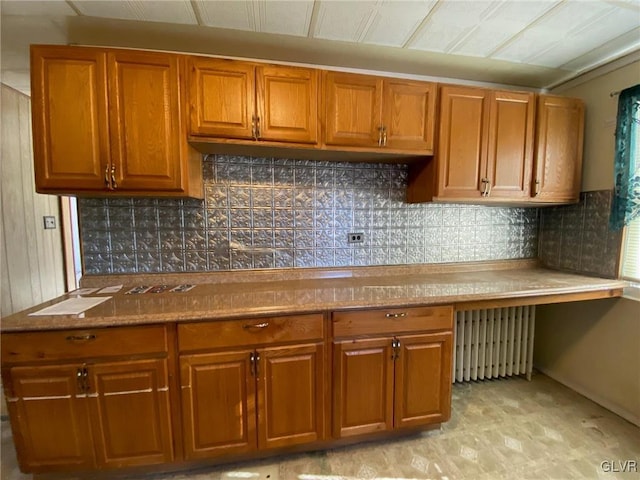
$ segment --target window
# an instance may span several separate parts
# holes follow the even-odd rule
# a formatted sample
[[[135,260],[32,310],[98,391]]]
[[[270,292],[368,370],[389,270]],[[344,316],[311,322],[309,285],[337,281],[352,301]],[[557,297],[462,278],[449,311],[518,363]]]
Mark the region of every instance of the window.
[[[624,235],[623,248],[623,253],[621,265],[621,276],[626,279],[638,282],[640,282],[640,218],[636,218],[626,226]]]

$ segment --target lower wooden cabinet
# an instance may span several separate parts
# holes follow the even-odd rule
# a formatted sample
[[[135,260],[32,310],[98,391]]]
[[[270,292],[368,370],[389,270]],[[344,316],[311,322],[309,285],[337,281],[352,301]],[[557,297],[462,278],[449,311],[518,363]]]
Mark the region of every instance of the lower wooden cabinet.
[[[450,418],[452,367],[453,310],[450,306],[438,307],[415,307],[399,309],[378,309],[334,313],[332,317],[333,343],[333,436],[337,438],[347,437],[444,422]]]
[[[331,334],[327,330],[329,317],[324,314],[289,315],[224,321],[188,322],[166,326],[148,326],[2,334],[2,376],[21,470],[26,473],[103,470],[209,459],[223,459],[302,449],[328,445],[328,441],[444,422],[450,417],[452,341],[452,307],[415,307],[389,310],[376,309],[333,313]]]
[[[161,326],[2,334],[2,377],[21,471],[34,473],[56,471],[106,469],[166,463],[174,460],[174,453],[169,391],[169,367],[166,330]]]
[[[200,348],[208,343],[216,350],[193,353],[184,352],[180,356],[180,369],[185,455],[187,459],[198,459],[306,444],[325,439],[325,363],[322,314],[263,319],[179,325],[179,343],[183,349]],[[277,338],[311,342],[269,346]],[[219,338],[226,338],[228,348],[220,347]],[[291,324],[291,328],[283,332],[282,325]]]

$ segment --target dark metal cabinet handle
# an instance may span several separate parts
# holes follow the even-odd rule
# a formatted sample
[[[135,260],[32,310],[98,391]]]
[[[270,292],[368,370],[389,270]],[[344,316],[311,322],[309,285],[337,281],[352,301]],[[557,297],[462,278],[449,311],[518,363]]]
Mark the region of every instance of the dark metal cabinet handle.
[[[255,357],[255,374],[257,378],[259,375],[259,370],[260,354],[256,352]]]
[[[109,164],[107,164],[105,168],[104,178],[105,184],[108,189],[111,189],[111,187],[109,175]]]
[[[96,335],[94,334],[86,334],[84,335],[71,335],[66,337],[67,342],[68,341],[75,342],[79,342],[88,341],[96,339]]]
[[[87,393],[89,392],[90,388],[88,377],[88,371],[86,367],[82,369],[83,382],[85,391]]]
[[[83,370],[82,368],[78,368],[76,374],[77,380],[77,384],[78,392],[80,393],[84,393],[84,383]]]
[[[269,322],[261,322],[263,323],[255,324],[247,324],[243,325],[243,328],[246,329],[261,329],[266,328],[269,326]]]
[[[534,183],[534,196],[538,196],[540,187],[540,181],[536,179]]]
[[[115,178],[115,171],[116,169],[115,165],[112,165],[111,170],[111,184],[113,189],[119,188]]]
[[[388,318],[403,318],[407,316],[407,314],[406,312],[402,312],[400,313],[388,313],[385,315],[387,319]]]
[[[255,376],[255,356],[254,352],[250,352],[249,356],[250,366],[250,374],[253,376]]]

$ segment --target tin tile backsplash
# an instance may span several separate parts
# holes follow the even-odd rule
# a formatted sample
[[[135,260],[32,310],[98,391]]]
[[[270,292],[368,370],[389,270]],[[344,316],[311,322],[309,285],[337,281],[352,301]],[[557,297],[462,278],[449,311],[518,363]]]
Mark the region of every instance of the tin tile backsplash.
[[[616,278],[621,245],[621,232],[612,232],[608,227],[612,196],[612,190],[582,192],[579,204],[542,209],[540,224],[540,238],[539,257],[542,263],[552,268],[574,271],[579,273],[592,274],[609,278]]]
[[[136,198],[78,199],[85,274],[175,272],[275,268],[379,265],[456,262],[537,257],[538,242],[538,209],[492,207],[443,204],[406,204],[407,167],[403,165],[324,162],[213,155],[204,158],[205,200]],[[363,233],[363,243],[348,243],[349,233]]]

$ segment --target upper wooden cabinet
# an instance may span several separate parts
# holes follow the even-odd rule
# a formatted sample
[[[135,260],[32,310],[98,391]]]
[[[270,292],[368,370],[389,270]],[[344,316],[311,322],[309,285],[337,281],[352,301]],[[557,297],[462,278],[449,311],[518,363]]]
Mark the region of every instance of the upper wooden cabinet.
[[[210,136],[223,138],[311,144],[317,143],[318,135],[318,72],[312,69],[273,65],[263,65],[237,61],[190,57],[189,64],[190,134],[196,136]]]
[[[441,91],[440,128],[437,155],[437,181],[435,194],[437,198],[457,200],[484,200],[527,199],[529,195],[533,149],[534,117],[534,93],[498,91],[466,87],[442,86]]]
[[[433,149],[436,85],[432,83],[335,72],[324,72],[325,131],[324,140],[326,145],[334,145],[373,148],[386,148],[390,150],[407,151],[423,155],[431,154]]]
[[[584,126],[584,106],[582,100],[545,95],[540,95],[538,99],[535,164],[532,192],[535,201],[554,203],[570,203],[579,201],[582,166],[583,134]]]
[[[180,57],[171,54],[92,48],[53,46],[31,46],[34,161],[37,191],[43,193],[114,194],[112,193],[202,197],[200,156],[187,145],[180,105]]]

